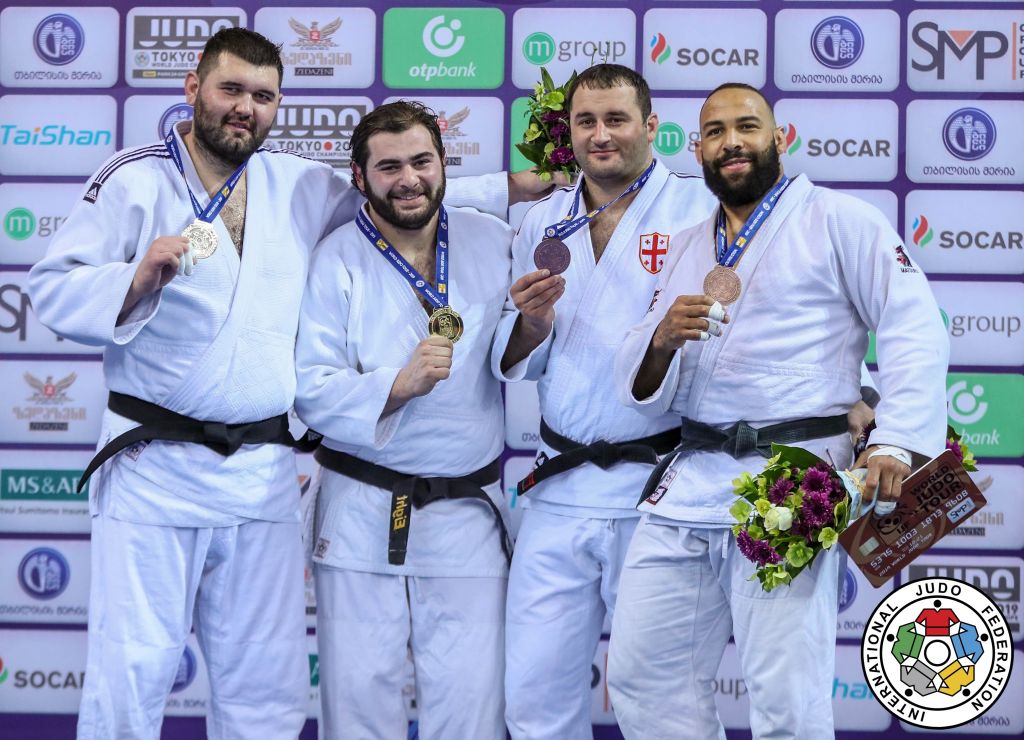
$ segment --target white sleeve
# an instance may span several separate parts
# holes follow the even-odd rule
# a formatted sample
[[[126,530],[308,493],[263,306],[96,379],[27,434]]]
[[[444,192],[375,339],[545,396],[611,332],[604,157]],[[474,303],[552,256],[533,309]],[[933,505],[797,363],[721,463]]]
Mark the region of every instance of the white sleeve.
[[[495,216],[503,221],[507,221],[509,204],[508,179],[506,172],[492,174],[454,178],[447,181],[444,203],[451,206],[472,208]]]
[[[495,377],[504,382],[516,382],[522,380],[538,380],[546,368],[554,337],[554,324],[547,336],[528,356],[503,373],[501,367],[503,358],[520,312],[515,306],[509,293],[506,298],[501,317],[496,328],[491,354],[492,370]],[[537,242],[532,230],[524,223],[512,241],[512,261],[511,284],[526,274],[537,270],[532,262],[533,251]],[[557,302],[555,308],[557,313],[558,307]]]
[[[339,170],[328,168],[316,170],[316,177],[326,177],[326,199],[324,211],[324,222],[318,235],[321,239],[331,232],[356,218],[359,209],[364,201],[364,196],[351,184],[351,172],[347,170]]]
[[[385,367],[365,372],[359,370],[348,349],[347,334],[351,321],[358,321],[360,317],[350,315],[351,276],[342,263],[332,237],[314,250],[306,291],[301,309],[296,347],[296,367],[297,389],[295,407],[300,418],[311,428],[331,439],[356,446],[379,449],[387,444],[397,429],[405,407],[383,416],[383,411],[400,368]]]
[[[947,422],[946,411],[945,376],[948,366],[949,342],[939,309],[923,272],[911,263],[902,240],[875,208],[859,205],[833,217],[829,226],[834,243],[838,244],[839,258],[848,294],[861,318],[876,334],[881,399],[876,409],[876,427],[869,440],[870,444],[891,445],[930,456],[936,455],[943,449]]]
[[[143,298],[119,327],[117,321],[137,268],[137,263],[148,246],[138,243],[143,227],[142,208],[132,208],[120,177],[107,181],[95,202],[79,199],[64,224],[54,235],[45,256],[33,266],[28,277],[28,289],[34,312],[41,322],[57,334],[82,344],[100,346],[127,343],[155,316],[160,304],[160,290]]]
[[[628,407],[644,415],[655,417],[663,415],[669,411],[678,389],[682,351],[676,351],[661,384],[648,398],[636,399],[633,389],[636,378],[654,333],[674,301],[675,296],[666,291],[668,284],[664,276],[659,282],[647,314],[641,322],[628,331],[616,355],[614,374],[619,400]]]

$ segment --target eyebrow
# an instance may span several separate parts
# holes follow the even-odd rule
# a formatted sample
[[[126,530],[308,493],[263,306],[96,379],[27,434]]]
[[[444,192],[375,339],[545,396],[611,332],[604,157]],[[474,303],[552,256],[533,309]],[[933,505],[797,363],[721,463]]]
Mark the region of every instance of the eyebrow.
[[[735,119],[737,123],[748,123],[746,122],[762,123],[762,119],[758,116],[754,115],[746,115]],[[724,121],[717,119],[714,119],[707,121],[702,125],[701,129],[714,125],[724,125]]]
[[[619,116],[626,117],[630,115],[628,111],[623,109],[624,110],[609,110],[604,113],[605,116]],[[573,114],[573,119],[575,120],[585,116],[596,116],[593,112],[584,110]]]
[[[387,159],[382,159],[373,164],[374,167],[380,167],[386,165],[397,164],[401,164],[403,160],[399,158],[391,158]],[[407,161],[414,161],[426,157],[434,156],[435,153],[429,150],[426,150],[407,158]]]
[[[242,82],[230,79],[225,79],[219,83],[221,87],[226,86],[231,86],[245,89],[245,86]],[[255,90],[255,94],[264,94],[272,97],[276,97],[279,91],[263,88]]]

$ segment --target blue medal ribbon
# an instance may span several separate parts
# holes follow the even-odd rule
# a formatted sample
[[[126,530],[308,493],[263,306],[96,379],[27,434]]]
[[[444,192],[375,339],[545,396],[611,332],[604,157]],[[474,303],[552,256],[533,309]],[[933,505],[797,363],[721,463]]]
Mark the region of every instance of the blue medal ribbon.
[[[727,247],[727,234],[724,210],[720,208],[718,213],[715,237],[716,243],[716,255],[718,263],[724,267],[732,267],[737,263],[757,232],[767,219],[767,217],[791,181],[784,173],[781,178],[764,197],[756,209],[752,212],[735,238],[731,246]]]
[[[651,164],[644,171],[626,190],[614,199],[598,208],[580,216],[575,216],[579,211],[583,186],[582,182],[576,192],[572,207],[569,212],[561,221],[545,228],[545,237],[564,239],[588,224],[602,212],[625,196],[641,189],[649,179],[656,165],[656,161],[652,160]]]
[[[406,279],[408,283],[436,309],[448,307],[448,226],[447,215],[444,207],[440,205],[435,254],[435,274],[436,290],[419,274],[383,236],[375,226],[363,208],[359,210],[356,220],[357,227],[382,256]]]
[[[236,170],[217,191],[206,208],[202,208],[189,186],[185,174],[181,154],[173,130],[164,140],[165,146],[169,153],[184,181],[197,219],[211,224],[223,208],[246,169],[247,161],[242,163]]]

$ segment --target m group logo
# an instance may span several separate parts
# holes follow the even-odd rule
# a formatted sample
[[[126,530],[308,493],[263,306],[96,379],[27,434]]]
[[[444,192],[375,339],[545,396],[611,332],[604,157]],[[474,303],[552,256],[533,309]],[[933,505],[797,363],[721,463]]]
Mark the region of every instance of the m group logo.
[[[386,86],[399,88],[496,88],[504,79],[504,14],[496,8],[392,8],[384,14],[384,40],[383,79]]]
[[[935,10],[914,11],[909,16],[907,45],[909,57],[907,80],[910,89],[918,91],[1010,92],[1024,92],[1024,33],[1019,12],[986,9],[984,13],[966,10],[941,11]]]
[[[999,282],[993,283],[940,281],[932,285],[936,300],[948,315],[947,328],[951,339],[949,363],[954,366],[970,364],[1014,368],[1024,365],[1024,343],[1020,336],[1024,327],[1024,285],[1018,282]],[[985,296],[984,302],[979,302],[978,296]]]
[[[985,593],[967,583],[950,578],[934,577],[910,582],[888,595],[874,610],[864,631],[861,650],[863,669],[871,691],[882,706],[903,722],[929,729],[946,729],[973,721],[991,708],[1007,685],[1013,662],[1013,640],[1009,626],[1001,611]]]
[[[814,29],[811,35],[811,48],[814,58],[821,64],[832,69],[844,69],[854,64],[860,57],[864,49],[864,35],[860,27],[852,20],[844,16],[832,16],[820,22]]]
[[[949,153],[961,160],[970,161],[980,159],[989,153],[995,145],[997,132],[995,122],[985,111],[971,106],[955,110],[945,121],[942,131],[944,145]]]
[[[47,547],[38,547],[27,553],[22,559],[18,568],[18,581],[23,591],[31,597],[38,600],[49,600],[57,597],[64,592],[70,581],[70,567],[66,558],[57,550]]]

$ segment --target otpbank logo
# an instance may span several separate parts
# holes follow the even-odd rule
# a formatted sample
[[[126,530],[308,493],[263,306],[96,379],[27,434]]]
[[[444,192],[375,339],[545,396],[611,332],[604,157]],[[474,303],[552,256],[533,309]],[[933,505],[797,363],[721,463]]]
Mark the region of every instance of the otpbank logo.
[[[496,88],[502,84],[504,76],[505,18],[501,10],[491,8],[394,8],[384,14],[383,34],[383,81],[389,88]]]
[[[949,373],[947,377],[947,406],[949,422],[978,456],[989,457],[1018,457],[1024,454],[1024,427],[1019,423],[1024,411],[1024,376],[1017,374],[977,374]]]

